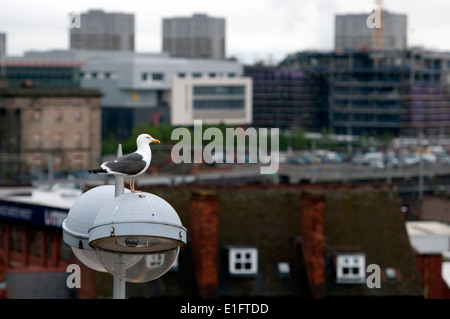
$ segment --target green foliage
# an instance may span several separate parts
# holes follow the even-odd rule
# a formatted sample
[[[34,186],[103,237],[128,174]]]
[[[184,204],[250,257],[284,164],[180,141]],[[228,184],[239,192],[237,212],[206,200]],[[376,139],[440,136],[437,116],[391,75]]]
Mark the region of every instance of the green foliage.
[[[176,126],[173,126],[167,123],[163,123],[157,126],[145,123],[147,124],[140,124],[133,129],[130,137],[121,142],[112,133],[107,139],[103,140],[102,151],[104,155],[116,153],[118,144],[122,143],[122,150],[124,154],[130,153],[136,151],[136,140],[139,135],[145,133],[150,134],[151,136],[160,140],[162,144],[152,144],[152,149],[156,152],[165,146],[176,144],[181,140],[172,139],[172,133]],[[302,128],[296,128],[289,132],[284,133],[280,131],[279,140],[279,146],[280,150],[287,150],[290,145],[294,150],[309,149],[311,141],[306,137],[305,132]],[[228,127],[234,130],[239,127],[235,126],[222,124],[214,125],[203,124],[201,135],[204,146],[214,140],[213,136],[211,141],[209,140],[203,140],[204,132],[209,128],[214,128],[219,129],[223,137],[223,147],[233,142],[227,141],[226,132]],[[189,132],[191,138],[190,142],[192,146],[194,142],[194,127],[190,126],[184,126]],[[268,148],[270,149],[271,142],[270,139],[270,128],[268,131]],[[245,140],[247,145],[248,145],[249,140],[247,136]],[[244,132],[247,127],[243,127]],[[254,129],[258,132],[257,128]]]

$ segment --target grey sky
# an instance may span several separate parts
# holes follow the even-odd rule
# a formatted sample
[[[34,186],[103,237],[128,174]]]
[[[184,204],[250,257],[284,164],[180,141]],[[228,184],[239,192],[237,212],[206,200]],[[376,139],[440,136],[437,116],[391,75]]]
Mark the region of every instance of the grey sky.
[[[223,1],[201,0],[154,0],[148,1],[138,0],[114,1],[110,0],[90,1],[85,0],[67,1],[48,0],[40,1],[28,0],[20,1],[0,0],[0,32],[7,32],[7,55],[21,55],[27,50],[67,49],[69,44],[68,31],[68,13],[73,12],[78,13],[93,9],[102,9],[106,11],[117,11],[135,14],[135,47],[137,52],[160,52],[162,47],[161,34],[162,19],[166,17],[189,16],[195,13],[205,13],[214,17],[222,17],[226,19],[226,56],[234,55],[249,59],[267,59],[271,54],[275,59],[282,57],[286,54],[302,50],[331,50],[334,45],[334,14],[369,12],[374,4],[374,0],[231,0]],[[408,44],[422,46],[426,48],[450,51],[450,43],[448,39],[450,32],[450,0],[383,0],[384,7],[391,12],[408,14]]]

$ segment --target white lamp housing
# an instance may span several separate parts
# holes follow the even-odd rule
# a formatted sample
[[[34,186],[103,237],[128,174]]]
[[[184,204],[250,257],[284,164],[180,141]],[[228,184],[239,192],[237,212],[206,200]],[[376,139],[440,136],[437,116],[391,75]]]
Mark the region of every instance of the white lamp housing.
[[[82,194],[73,205],[69,211],[67,218],[62,222],[63,234],[63,241],[70,246],[73,252],[80,261],[88,267],[97,271],[108,272],[98,259],[96,253],[89,245],[89,231],[101,208],[115,198],[115,185],[104,185],[93,188]],[[124,192],[130,192],[126,188]]]
[[[143,192],[139,193],[128,193],[118,196],[102,207],[89,231],[89,245],[96,250],[98,258],[106,270],[124,281],[135,282],[144,282],[156,279],[168,271],[178,257],[179,249],[186,245],[187,234],[178,215],[171,205],[161,198],[153,194]]]

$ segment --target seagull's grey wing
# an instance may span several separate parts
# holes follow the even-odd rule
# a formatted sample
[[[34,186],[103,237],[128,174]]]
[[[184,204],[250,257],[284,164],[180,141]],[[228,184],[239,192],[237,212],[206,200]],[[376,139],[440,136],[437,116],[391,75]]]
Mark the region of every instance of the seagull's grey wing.
[[[146,163],[141,155],[137,153],[133,153],[131,154],[125,155],[121,157],[116,160],[110,161],[104,164],[112,171],[118,172],[129,175],[133,175],[137,174],[142,171],[146,167]]]

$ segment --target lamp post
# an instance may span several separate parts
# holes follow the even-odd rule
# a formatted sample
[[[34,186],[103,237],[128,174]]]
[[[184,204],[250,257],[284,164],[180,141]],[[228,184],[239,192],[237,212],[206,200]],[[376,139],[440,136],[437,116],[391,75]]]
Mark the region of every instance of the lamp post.
[[[113,299],[125,299],[125,282],[141,283],[153,280],[165,274],[172,266],[178,256],[180,248],[185,246],[187,242],[187,232],[174,208],[163,199],[155,195],[146,192],[132,193],[124,189],[123,177],[116,177],[115,186],[105,185],[94,188],[81,195],[70,210],[68,216],[63,223],[63,239],[72,249],[79,260],[92,269],[111,273],[114,278]]]

